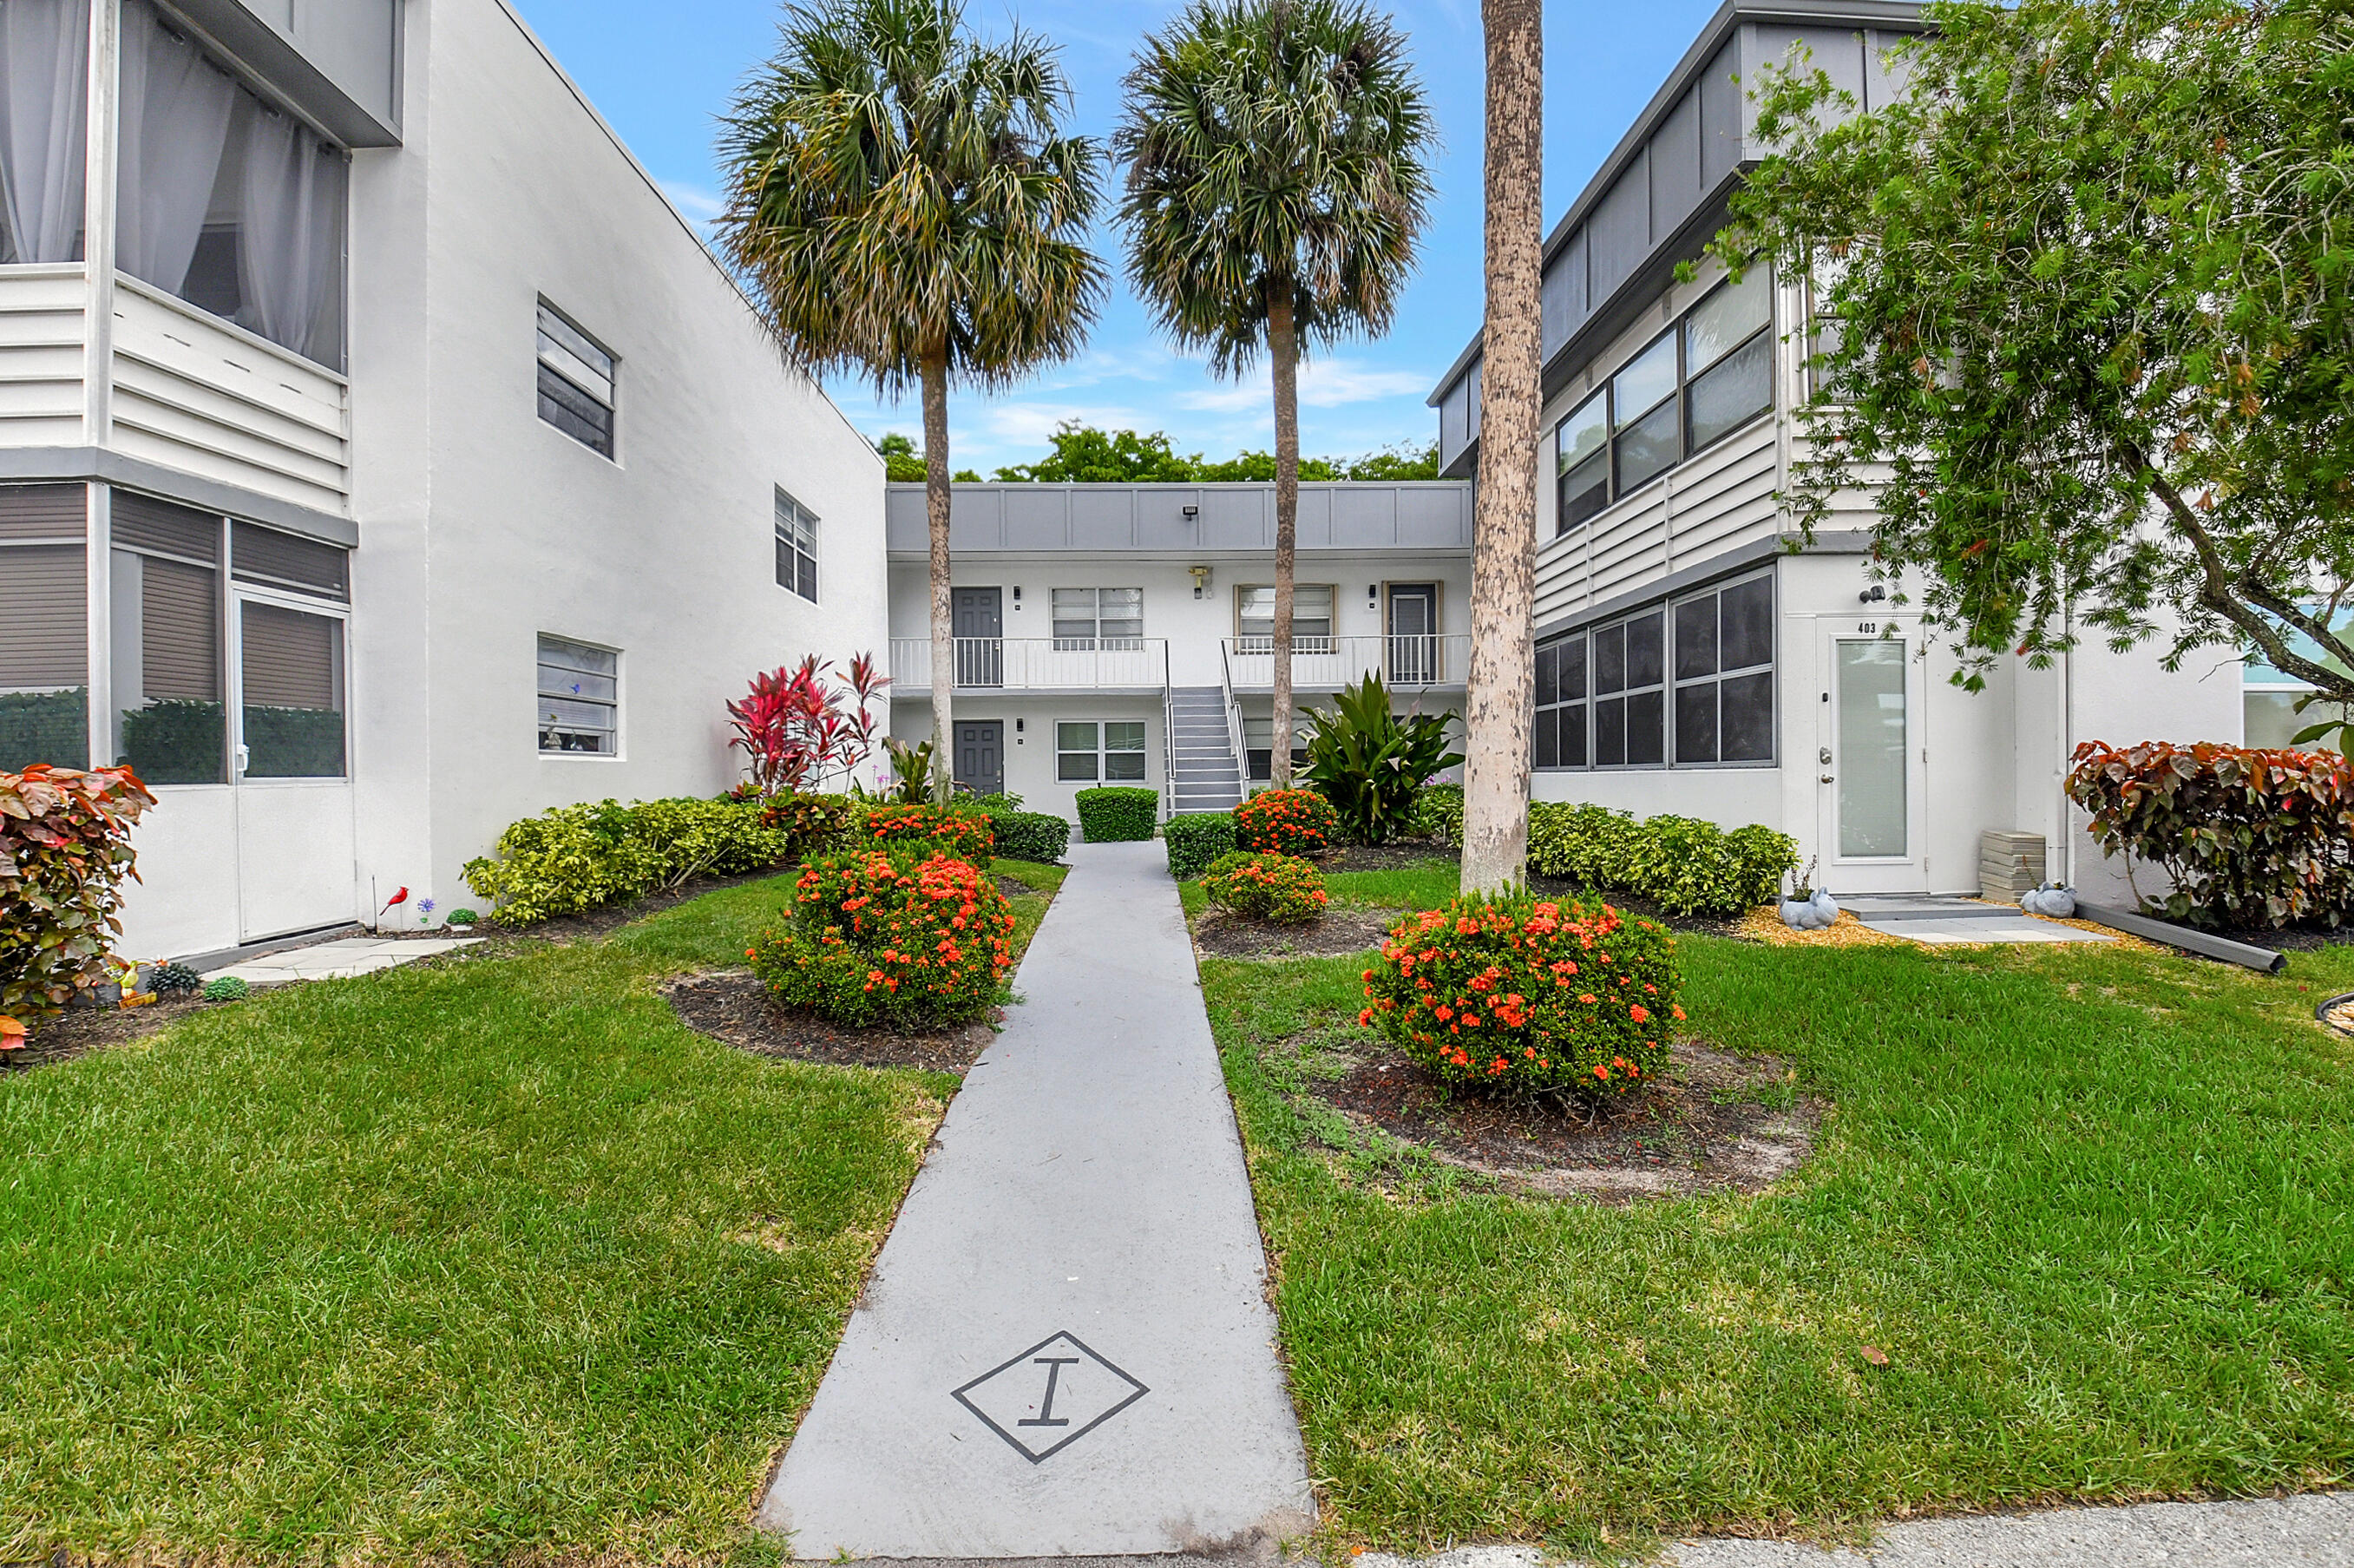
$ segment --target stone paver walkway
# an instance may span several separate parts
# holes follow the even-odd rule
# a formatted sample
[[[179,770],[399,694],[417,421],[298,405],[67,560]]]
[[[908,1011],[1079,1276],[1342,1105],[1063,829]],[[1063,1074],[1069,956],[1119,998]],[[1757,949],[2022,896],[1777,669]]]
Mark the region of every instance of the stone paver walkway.
[[[906,1201],[812,1404],[757,1512],[759,1526],[790,1533],[795,1557],[988,1558],[1229,1551],[1301,1531],[1313,1523],[1304,1454],[1279,1363],[1251,1192],[1173,883],[1159,843],[1076,845],[1071,873],[1025,956],[1004,1030],[970,1070]]]
[[[2112,936],[2029,916],[2020,908],[1949,895],[1859,895],[1840,898],[1841,906],[1870,928],[1929,945],[1961,943],[2105,943],[2115,940]]]
[[[397,966],[461,948],[483,938],[350,938],[278,952],[241,961],[215,971],[206,978],[235,977],[257,987],[299,980],[347,978]]]

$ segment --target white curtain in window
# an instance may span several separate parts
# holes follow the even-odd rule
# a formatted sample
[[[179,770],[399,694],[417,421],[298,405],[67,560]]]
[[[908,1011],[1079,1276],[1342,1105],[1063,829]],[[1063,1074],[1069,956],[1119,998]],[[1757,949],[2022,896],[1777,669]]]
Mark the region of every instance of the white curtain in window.
[[[0,201],[6,221],[5,260],[18,262],[55,262],[79,259],[84,212],[84,133],[90,16],[88,0],[0,0]]]
[[[343,159],[291,116],[249,102],[240,206],[240,322],[262,335],[322,363],[340,363],[341,207],[345,187]]]
[[[118,265],[131,274],[175,293],[181,291],[204,227],[239,90],[232,79],[205,58],[191,40],[166,29],[149,0],[124,0],[122,11]]]

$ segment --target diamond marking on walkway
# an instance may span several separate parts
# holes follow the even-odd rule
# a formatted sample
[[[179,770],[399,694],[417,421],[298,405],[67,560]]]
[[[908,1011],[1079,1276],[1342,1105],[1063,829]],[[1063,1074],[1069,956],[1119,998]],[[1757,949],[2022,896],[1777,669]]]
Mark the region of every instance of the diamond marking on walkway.
[[[954,1391],[952,1396],[1030,1461],[1037,1465],[1088,1434],[1150,1392],[1144,1384],[1065,1330],[1057,1332]]]

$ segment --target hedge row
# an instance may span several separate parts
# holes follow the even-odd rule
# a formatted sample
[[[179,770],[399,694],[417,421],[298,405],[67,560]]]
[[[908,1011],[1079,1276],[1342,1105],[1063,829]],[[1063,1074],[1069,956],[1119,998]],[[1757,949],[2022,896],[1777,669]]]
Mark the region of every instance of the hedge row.
[[[1774,899],[1784,876],[1797,867],[1797,843],[1790,836],[1754,823],[1727,832],[1709,821],[1667,814],[1638,820],[1629,813],[1596,806],[1535,801],[1530,808],[1529,870],[1534,874],[1564,879],[1596,892],[1628,892],[1649,897],[1675,914],[1728,917]]]
[[[1087,842],[1150,841],[1153,837],[1159,811],[1159,795],[1153,789],[1108,787],[1077,790],[1075,797],[1081,827]]]

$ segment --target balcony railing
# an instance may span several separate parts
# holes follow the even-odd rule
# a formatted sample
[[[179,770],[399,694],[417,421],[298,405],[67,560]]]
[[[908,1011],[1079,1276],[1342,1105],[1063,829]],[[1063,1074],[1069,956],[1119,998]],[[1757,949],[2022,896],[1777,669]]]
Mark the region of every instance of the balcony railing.
[[[1163,691],[1167,682],[1166,639],[1050,639],[959,638],[954,640],[955,683],[958,690],[1008,691],[1120,689]],[[929,691],[931,684],[931,644],[928,639],[893,639],[891,645],[893,691]]]
[[[1468,666],[1469,634],[1434,635],[1372,635],[1294,639],[1292,684],[1298,692],[1336,691],[1373,673],[1393,688],[1413,689],[1463,685]],[[1272,689],[1274,660],[1271,640],[1263,636],[1225,639],[1225,668],[1231,687],[1247,692]]]

